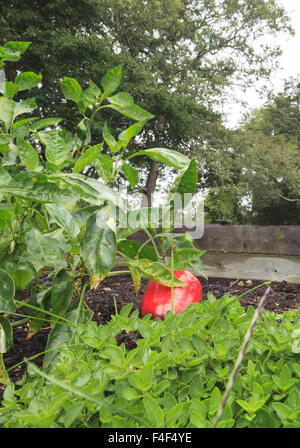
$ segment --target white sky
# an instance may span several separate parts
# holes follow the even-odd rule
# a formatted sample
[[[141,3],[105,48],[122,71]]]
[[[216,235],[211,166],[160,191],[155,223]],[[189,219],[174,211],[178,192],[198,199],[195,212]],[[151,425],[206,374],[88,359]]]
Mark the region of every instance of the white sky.
[[[284,80],[291,77],[295,77],[300,74],[300,0],[280,0],[279,2],[286,10],[291,19],[292,25],[295,31],[295,35],[288,38],[286,34],[284,37],[279,37],[278,42],[282,50],[282,55],[279,60],[280,69],[273,73],[270,86],[272,86],[275,91],[280,91],[284,84]],[[237,125],[242,116],[245,111],[249,111],[264,104],[264,99],[260,98],[253,88],[242,94],[243,99],[247,102],[247,107],[244,108],[240,105],[232,105],[229,109],[225,108],[225,116],[227,116],[229,126],[233,127]]]

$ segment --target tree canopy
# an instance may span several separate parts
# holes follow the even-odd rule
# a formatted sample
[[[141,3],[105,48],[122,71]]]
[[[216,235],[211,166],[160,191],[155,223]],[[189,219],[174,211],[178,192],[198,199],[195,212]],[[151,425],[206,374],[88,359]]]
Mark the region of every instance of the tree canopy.
[[[110,69],[120,63],[123,67],[122,89],[131,93],[140,105],[154,114],[155,118],[147,124],[139,142],[144,147],[161,145],[194,155],[204,148],[213,147],[222,117],[217,111],[227,90],[233,83],[245,86],[262,77],[268,77],[280,52],[275,40],[270,39],[271,35],[292,32],[289,20],[283,8],[274,0],[96,0],[55,0],[40,2],[36,0],[10,0],[0,5],[0,41],[31,41],[32,44],[20,62],[7,67],[11,80],[17,71],[34,70],[43,74],[43,90],[35,89],[35,94],[41,115],[64,117],[72,124],[78,121],[76,107],[64,102],[59,83],[64,76],[72,76],[84,87],[90,79],[96,83]],[[148,191],[154,190],[158,172],[157,164],[152,162],[147,184]],[[115,130],[120,132],[123,122],[116,115],[114,123]]]

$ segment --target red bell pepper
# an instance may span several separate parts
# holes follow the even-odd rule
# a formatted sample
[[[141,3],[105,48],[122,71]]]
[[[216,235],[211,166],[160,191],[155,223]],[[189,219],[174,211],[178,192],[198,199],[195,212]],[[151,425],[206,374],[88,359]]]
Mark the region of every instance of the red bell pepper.
[[[162,285],[154,281],[150,281],[148,284],[142,299],[140,311],[142,317],[150,313],[153,317],[157,317],[164,319],[165,315],[168,310],[172,311],[172,288],[167,286]],[[174,287],[174,313],[182,312],[190,303],[197,302],[201,302],[202,292],[201,282],[190,272],[185,270],[183,271],[174,271],[174,276],[186,284],[186,286],[180,287]]]

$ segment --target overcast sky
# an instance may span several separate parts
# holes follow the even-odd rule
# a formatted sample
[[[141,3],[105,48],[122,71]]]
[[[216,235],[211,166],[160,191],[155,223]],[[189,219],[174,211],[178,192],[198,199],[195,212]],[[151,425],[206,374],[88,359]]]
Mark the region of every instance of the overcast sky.
[[[285,36],[278,39],[278,43],[281,47],[283,52],[279,60],[280,66],[281,68],[275,72],[272,77],[271,83],[275,91],[280,91],[284,84],[284,79],[291,77],[295,77],[299,74],[300,76],[300,0],[277,0],[286,10],[291,19],[292,25],[295,31],[295,35],[288,38]],[[242,116],[245,111],[251,111],[253,108],[260,107],[264,102],[255,91],[255,89],[249,89],[246,94],[243,93],[243,98],[247,103],[246,109],[239,105],[235,105],[230,108],[230,112],[226,107],[226,114],[228,121],[228,125],[233,127],[237,125]]]

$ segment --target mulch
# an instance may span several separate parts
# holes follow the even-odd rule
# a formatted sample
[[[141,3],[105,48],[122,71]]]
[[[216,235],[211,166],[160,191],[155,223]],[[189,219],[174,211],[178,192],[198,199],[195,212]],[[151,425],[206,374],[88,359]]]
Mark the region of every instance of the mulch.
[[[96,290],[88,290],[85,297],[85,302],[93,312],[93,320],[100,324],[105,325],[115,313],[115,305],[119,312],[127,303],[133,303],[133,310],[139,308],[143,293],[147,284],[147,280],[142,280],[140,291],[137,296],[130,276],[117,276],[105,279]],[[202,300],[206,300],[208,291],[217,298],[221,298],[227,291],[230,295],[240,295],[247,292],[240,300],[241,305],[247,310],[251,306],[256,307],[266,288],[264,285],[252,291],[249,291],[263,282],[251,280],[225,279],[211,278],[206,280],[200,278],[203,290]],[[28,325],[14,327],[13,335],[14,345],[3,357],[7,369],[14,366],[22,361],[44,351],[46,346],[48,334],[50,330],[49,325],[46,323],[37,333],[27,340]],[[271,291],[265,303],[265,309],[278,313],[282,313],[300,307],[300,285],[291,284],[284,281],[279,283],[272,283]],[[136,347],[136,341],[140,336],[137,331],[129,334],[122,333],[118,335],[117,341],[120,345],[123,341],[128,349]],[[10,380],[15,383],[22,377],[26,370],[26,364],[24,363],[9,371]],[[42,367],[43,355],[33,359],[37,366]],[[0,404],[3,394],[4,386],[0,384]]]

